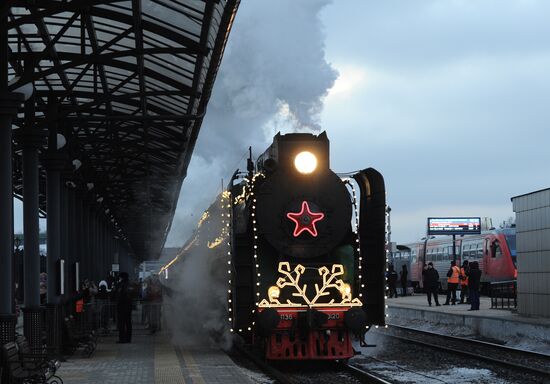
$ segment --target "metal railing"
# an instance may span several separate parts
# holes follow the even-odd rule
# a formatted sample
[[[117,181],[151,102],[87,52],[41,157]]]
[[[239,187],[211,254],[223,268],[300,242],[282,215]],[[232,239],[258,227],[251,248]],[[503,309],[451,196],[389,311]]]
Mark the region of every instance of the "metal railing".
[[[491,309],[506,309],[517,308],[517,280],[509,280],[511,281],[493,282],[490,284],[490,288],[489,295],[491,299]]]

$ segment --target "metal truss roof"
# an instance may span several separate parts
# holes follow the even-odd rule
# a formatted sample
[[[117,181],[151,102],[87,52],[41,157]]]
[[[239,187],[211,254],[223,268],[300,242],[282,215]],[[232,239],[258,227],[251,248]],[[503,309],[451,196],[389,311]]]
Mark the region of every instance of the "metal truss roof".
[[[49,108],[57,102],[59,127],[67,140],[68,160],[77,159],[83,164],[77,171],[66,176],[94,200],[98,199],[121,236],[127,238],[138,259],[150,259],[158,255],[170,228],[178,196],[202,121],[228,36],[238,5],[239,0],[3,0],[8,2],[9,58],[9,76],[12,90],[28,82],[34,82],[35,129],[48,127]],[[20,168],[21,146],[15,129],[15,193],[22,193],[22,182]],[[41,170],[41,208],[45,210],[45,171]],[[21,127],[25,126],[25,116],[20,114],[14,124]]]

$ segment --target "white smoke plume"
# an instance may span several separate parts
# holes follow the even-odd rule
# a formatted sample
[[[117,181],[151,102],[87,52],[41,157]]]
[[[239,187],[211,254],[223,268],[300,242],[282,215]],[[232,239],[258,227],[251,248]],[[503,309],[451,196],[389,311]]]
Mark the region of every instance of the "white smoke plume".
[[[221,178],[228,180],[236,168],[243,165],[242,159],[250,145],[256,154],[263,152],[277,132],[310,132],[320,129],[319,116],[323,106],[323,99],[336,80],[337,73],[325,59],[323,26],[320,20],[320,13],[330,0],[276,0],[243,0],[239,8],[196,147],[180,197],[167,246],[179,246],[189,237],[201,213],[212,201],[221,188]]]
[[[245,0],[241,3],[223,60],[191,163],[181,191],[177,210],[166,246],[181,246],[191,235],[202,213],[221,190],[222,178],[227,182],[237,167],[243,167],[248,146],[252,146],[256,155],[266,149],[277,132],[308,132],[320,130],[319,118],[324,98],[336,79],[337,73],[325,59],[323,30],[320,20],[320,11],[331,2],[327,0],[296,1],[292,0]],[[226,276],[220,280],[216,274],[220,268],[226,273],[224,264],[213,258],[209,251],[195,250],[179,268],[178,289],[182,294],[171,299],[175,311],[168,319],[178,343],[187,343],[199,340],[212,342],[212,335],[217,343],[227,346]]]
[[[231,345],[227,314],[227,294],[228,282],[224,262],[203,247],[199,247],[187,254],[183,262],[173,268],[174,276],[169,278],[173,280],[168,284],[176,290],[170,296],[166,295],[164,300],[166,311],[166,322],[171,332],[172,342],[178,345],[189,347],[196,346],[219,346],[227,350]]]

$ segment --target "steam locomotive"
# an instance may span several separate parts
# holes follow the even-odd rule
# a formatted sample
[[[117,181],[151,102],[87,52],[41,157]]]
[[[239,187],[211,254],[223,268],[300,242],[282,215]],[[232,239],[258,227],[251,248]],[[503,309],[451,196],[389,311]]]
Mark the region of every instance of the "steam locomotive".
[[[215,274],[226,274],[227,294],[227,329],[247,341],[263,348],[266,358],[272,360],[296,360],[315,359],[346,360],[354,355],[352,342],[354,337],[364,342],[365,333],[373,326],[383,326],[385,321],[386,215],[384,180],[380,173],[371,168],[341,177],[330,169],[329,140],[325,132],[318,135],[306,134],[276,134],[271,146],[254,162],[249,158],[246,172],[236,171],[227,188],[204,214],[194,235],[177,257],[182,258],[195,247],[203,246],[215,262]],[[174,261],[160,270],[167,275]]]

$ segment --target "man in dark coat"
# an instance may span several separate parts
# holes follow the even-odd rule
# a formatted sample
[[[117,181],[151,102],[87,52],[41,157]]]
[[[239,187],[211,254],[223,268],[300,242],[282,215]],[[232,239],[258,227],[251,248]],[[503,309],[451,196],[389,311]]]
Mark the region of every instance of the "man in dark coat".
[[[429,261],[427,269],[423,272],[424,276],[424,280],[425,288],[427,295],[427,299],[430,307],[431,305],[431,298],[433,294],[433,296],[436,306],[440,306],[438,299],[439,275],[436,269],[433,268],[433,263]]]
[[[396,299],[397,297],[396,284],[398,276],[397,272],[394,269],[393,265],[391,264],[390,263],[388,270],[388,275],[387,279],[388,279],[389,296],[391,299],[394,295]]]
[[[478,262],[474,261],[474,262],[470,263],[469,278],[468,282],[469,286],[469,296],[471,307],[469,310],[479,310],[480,302],[479,297],[480,299],[480,285],[481,273]]]
[[[405,265],[403,265],[400,277],[401,284],[403,291],[403,296],[407,296],[408,277],[408,273],[407,266]]]
[[[119,339],[117,343],[131,343],[132,331],[131,313],[132,309],[132,297],[128,280],[129,277],[127,272],[121,272],[119,276],[121,278],[117,288],[117,319],[119,334]]]

